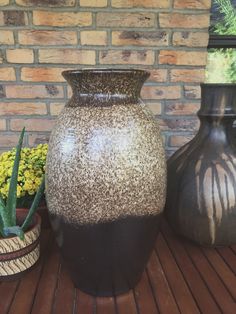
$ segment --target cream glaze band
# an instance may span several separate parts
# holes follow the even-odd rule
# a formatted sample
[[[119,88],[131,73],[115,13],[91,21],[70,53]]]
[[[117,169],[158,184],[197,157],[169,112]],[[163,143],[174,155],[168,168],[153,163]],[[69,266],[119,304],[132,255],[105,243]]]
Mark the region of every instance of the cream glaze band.
[[[62,217],[68,222],[80,224],[90,224],[110,221],[129,216],[138,216],[157,215],[163,210],[166,191],[166,166],[163,146],[159,128],[156,122],[143,104],[115,105],[108,107],[65,107],[58,120],[51,135],[46,170],[46,183],[47,199],[50,212]]]

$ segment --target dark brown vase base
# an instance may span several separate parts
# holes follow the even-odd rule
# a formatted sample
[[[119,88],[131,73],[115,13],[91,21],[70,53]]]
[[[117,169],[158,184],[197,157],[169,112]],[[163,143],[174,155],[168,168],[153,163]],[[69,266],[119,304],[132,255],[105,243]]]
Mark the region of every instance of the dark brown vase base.
[[[51,222],[62,254],[68,267],[75,286],[85,292],[95,296],[110,296],[124,293],[131,289],[136,285],[140,278],[153,248],[159,229],[161,214],[155,216],[133,217],[129,217],[111,222],[88,225],[74,225],[66,223],[60,218],[51,215]]]

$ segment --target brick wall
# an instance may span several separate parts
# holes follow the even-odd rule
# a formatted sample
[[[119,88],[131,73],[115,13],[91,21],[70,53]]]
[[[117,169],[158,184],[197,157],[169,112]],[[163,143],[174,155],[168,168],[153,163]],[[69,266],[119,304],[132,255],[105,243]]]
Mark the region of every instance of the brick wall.
[[[5,150],[15,145],[19,132],[24,125],[27,129],[26,144],[31,146],[47,140],[56,117],[71,93],[60,74],[63,69],[90,67],[139,67],[151,71],[151,77],[142,91],[142,96],[159,121],[168,155],[191,138],[199,125],[195,114],[199,107],[200,97],[199,82],[204,81],[204,70],[206,62],[206,47],[208,43],[208,33],[210,0],[49,0],[0,0],[0,106],[0,150]]]

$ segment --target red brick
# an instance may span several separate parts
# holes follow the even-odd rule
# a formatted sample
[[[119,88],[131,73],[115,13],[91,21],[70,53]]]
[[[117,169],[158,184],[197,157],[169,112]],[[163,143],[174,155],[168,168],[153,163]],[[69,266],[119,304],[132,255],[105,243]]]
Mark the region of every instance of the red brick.
[[[0,12],[2,15],[1,19],[0,17],[1,25],[10,26],[23,26],[28,25],[28,20],[27,13],[23,11],[19,10],[5,10],[1,12]]]
[[[14,68],[8,67],[4,67],[6,68],[0,68],[0,81],[15,81],[16,79],[15,72]]]
[[[34,68],[27,67],[23,67],[21,70],[21,80],[23,81],[36,82],[63,82],[65,81],[62,75],[61,76],[62,71],[67,70],[69,69],[64,68],[53,68],[47,67],[49,68],[43,67],[38,67],[40,68],[32,67]]]
[[[50,114],[54,116],[55,115],[59,115],[63,108],[64,108],[65,104],[61,103],[51,103],[50,106]]]
[[[201,90],[199,85],[197,86],[184,86],[184,94],[185,98],[190,99],[200,99],[201,97]]]
[[[169,137],[171,138],[170,139],[169,142],[170,146],[175,147],[180,147],[186,144],[192,139],[194,135],[173,135]]]
[[[11,119],[10,122],[10,129],[14,131],[20,131],[24,126],[26,129],[26,131],[42,131],[46,132],[47,131],[51,131],[53,127],[55,120],[51,120],[44,118],[46,119]]]
[[[199,120],[193,119],[183,119],[185,118],[177,119],[166,119],[158,118],[158,120],[160,127],[162,131],[174,131],[172,130],[179,131],[183,131],[190,132],[198,130],[199,126]]]
[[[169,13],[161,13],[160,12],[159,17],[160,26],[166,28],[192,28],[190,29],[197,28],[205,28],[209,27],[209,14],[197,14],[193,15],[193,14]]]
[[[22,30],[18,32],[19,39],[19,43],[23,45],[47,45],[76,45],[77,43],[77,35],[75,31],[65,31],[45,30]]]
[[[9,98],[18,98],[16,99],[23,98],[33,98],[31,99],[37,98],[35,99],[42,98],[62,98],[64,97],[63,88],[62,86],[50,85],[8,85],[4,88],[6,88],[6,97]]]
[[[161,115],[162,110],[162,106],[161,103],[147,103],[147,107],[151,110],[154,115]]]
[[[69,26],[73,27],[74,26],[90,26],[92,23],[92,13],[90,12],[61,12],[41,11],[34,11],[33,14],[33,21],[34,25],[56,26],[63,27]]]
[[[10,102],[12,103],[6,102],[0,102],[0,115],[30,115],[43,114],[47,114],[47,110],[46,105],[45,103],[28,103]]]
[[[16,146],[17,142],[18,144],[18,139],[19,139],[18,135],[10,134],[12,135],[6,134],[0,136],[0,147],[11,147]]]
[[[133,8],[137,7],[146,8],[168,8],[170,4],[169,5],[169,0],[112,0],[112,6],[118,8]]]
[[[135,13],[107,12],[98,12],[97,15],[97,26],[100,27],[100,26],[105,27],[142,27],[140,28],[147,27],[151,27],[155,26],[155,14],[151,13]]]
[[[173,45],[176,46],[196,47],[207,47],[209,39],[209,35],[208,32],[194,32],[184,31],[182,32],[174,32],[173,37]]]
[[[188,51],[180,50],[182,51],[172,50],[161,50],[159,54],[159,64],[164,64],[187,65],[196,66],[194,65],[201,66],[201,65],[205,66],[207,61],[207,52],[205,51]]]
[[[200,108],[200,104],[198,103],[178,103],[174,102],[176,103],[167,103],[165,106],[165,113],[169,115],[195,115],[199,109]]]
[[[152,70],[148,69],[146,70],[149,71],[151,75],[150,76],[148,80],[148,81],[157,82],[166,82],[167,80],[167,69],[156,69]]]
[[[148,46],[165,46],[169,44],[169,35],[167,32],[163,31],[154,31],[150,32],[146,31],[131,31],[126,30],[122,31],[116,31],[112,32],[112,44],[115,45],[122,45],[120,46],[127,45]]]
[[[107,0],[80,0],[80,6],[83,7],[91,7],[93,8],[96,7],[94,8],[99,7],[106,7],[107,5]]]
[[[61,7],[74,6],[76,2],[76,0],[40,0],[16,0],[16,2],[18,5],[27,6],[36,6],[57,7]]]
[[[20,49],[7,49],[6,52],[7,61],[10,63],[33,63],[34,61],[34,57],[33,50],[31,49],[22,49],[18,48]]]
[[[84,45],[107,45],[107,32],[105,31],[90,30],[88,31],[82,31],[80,32],[80,36],[81,44]]]
[[[95,51],[91,50],[66,49],[39,49],[39,62],[42,63],[49,63],[70,64],[80,64],[95,65],[96,62],[95,57],[96,59]]]
[[[14,44],[14,38],[13,31],[7,30],[1,30],[0,43],[2,45],[10,45]]]
[[[203,69],[172,69],[170,73],[171,78],[171,82],[192,82],[196,83],[199,82],[203,82],[205,78],[205,70]]]
[[[145,86],[142,88],[142,92],[141,94],[143,99],[179,99],[181,96],[181,90],[180,86]]]
[[[141,50],[137,51],[133,50],[109,50],[107,51],[101,51],[99,54],[99,60],[100,64],[144,64],[149,65],[154,64],[155,59],[154,56],[154,52],[150,50]]]
[[[0,119],[0,130],[5,130],[6,128],[6,120],[2,119]]]
[[[50,138],[49,134],[43,134],[45,135],[37,134],[29,134],[28,137],[28,142],[30,147],[39,145],[40,144],[48,143],[49,141],[49,136]]]
[[[210,9],[211,7],[211,0],[174,0],[174,8],[179,9]]]
[[[9,4],[10,0],[1,0],[0,2],[0,6],[4,6]]]

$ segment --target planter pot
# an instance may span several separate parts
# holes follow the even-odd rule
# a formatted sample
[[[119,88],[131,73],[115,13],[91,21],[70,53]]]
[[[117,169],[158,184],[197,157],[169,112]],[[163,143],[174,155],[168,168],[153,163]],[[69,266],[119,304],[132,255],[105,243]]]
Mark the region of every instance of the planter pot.
[[[52,226],[55,232],[58,244],[70,271],[75,285],[84,291],[94,295],[101,295],[105,296],[122,293],[130,289],[138,282],[153,247],[158,231],[158,226],[165,200],[166,184],[166,164],[159,127],[151,114],[142,103],[139,97],[141,87],[149,75],[146,71],[136,70],[102,70],[67,71],[62,73],[72,87],[73,95],[60,115],[51,135],[46,167],[46,195]]]
[[[0,280],[16,279],[26,271],[28,270],[38,261],[40,253],[40,239],[41,219],[39,215],[35,214],[33,221],[32,226],[25,234],[25,239],[21,241],[19,237],[0,238]],[[17,218],[19,222],[23,221],[29,211],[26,209],[17,209]]]
[[[236,243],[236,145],[235,136],[233,130],[233,123],[236,118],[236,84],[202,84],[202,103],[200,111],[198,113],[201,123],[199,131],[194,139],[177,151],[168,161],[168,186],[167,193],[166,214],[169,221],[176,232],[202,245],[213,246],[217,246],[228,245]]]

